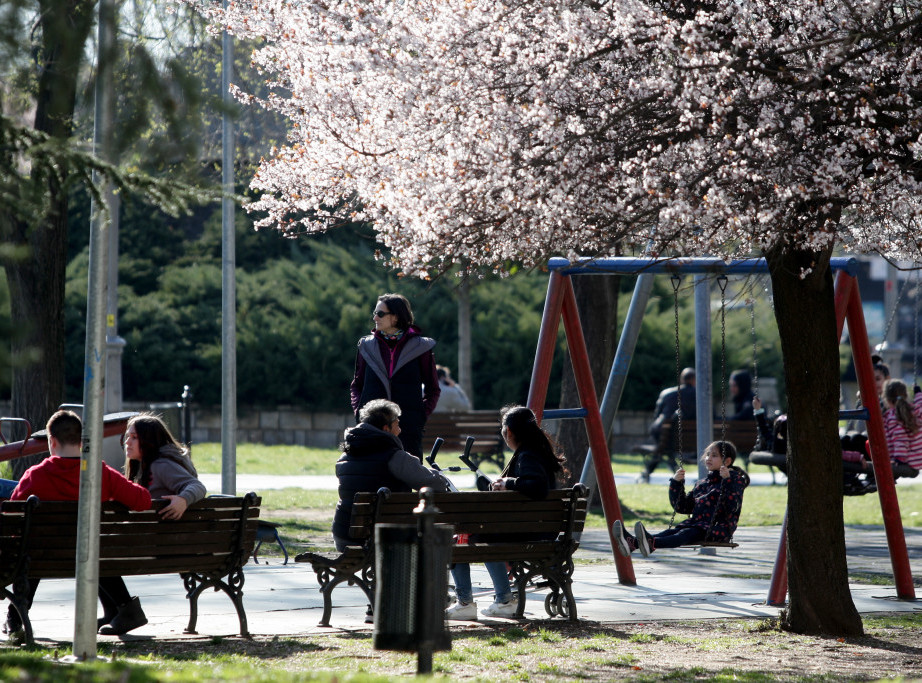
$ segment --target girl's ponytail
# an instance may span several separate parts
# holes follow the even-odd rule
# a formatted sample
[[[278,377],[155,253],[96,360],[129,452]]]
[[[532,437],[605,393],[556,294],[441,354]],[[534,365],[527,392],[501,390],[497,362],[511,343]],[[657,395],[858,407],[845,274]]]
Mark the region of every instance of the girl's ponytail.
[[[895,414],[898,421],[910,434],[914,434],[919,431],[920,427],[914,411],[913,406],[908,399],[908,391],[905,383],[897,379],[889,379],[884,386],[884,398],[893,405]]]

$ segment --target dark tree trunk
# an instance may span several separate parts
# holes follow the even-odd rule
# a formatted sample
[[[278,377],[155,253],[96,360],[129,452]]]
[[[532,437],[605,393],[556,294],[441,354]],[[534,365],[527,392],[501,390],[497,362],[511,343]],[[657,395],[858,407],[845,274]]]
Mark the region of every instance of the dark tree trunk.
[[[67,191],[57,180],[33,172],[31,177],[22,181],[33,185],[29,193],[43,192],[46,197],[44,214],[27,220],[8,219],[2,226],[4,241],[25,249],[28,255],[24,260],[11,260],[4,263],[11,296],[11,321],[18,334],[14,336],[11,350],[13,363],[12,396],[12,415],[29,420],[34,429],[44,428],[44,423],[64,398],[64,298],[67,251]],[[94,21],[94,3],[86,0],[51,0],[41,2],[40,47],[35,56],[38,73],[34,128],[63,141],[71,137],[79,70],[85,45]],[[12,460],[13,475],[19,477],[38,457]]]
[[[772,280],[776,314],[783,354],[788,406],[788,455],[787,559],[789,591],[788,608],[782,613],[782,628],[799,633],[851,636],[863,634],[862,622],[849,592],[842,506],[843,470],[838,432],[839,382],[839,360],[834,309],[834,288],[829,262],[831,252],[785,251],[779,248],[767,254]],[[811,270],[805,277],[800,276],[804,269]]]
[[[579,314],[587,346],[590,365],[597,396],[600,402],[607,382],[618,341],[617,317],[620,276],[606,275],[577,275],[571,276]],[[568,458],[572,482],[577,482],[581,473],[589,445],[584,420],[563,420],[557,438]],[[560,405],[561,408],[576,408],[580,403],[568,351],[564,360]]]

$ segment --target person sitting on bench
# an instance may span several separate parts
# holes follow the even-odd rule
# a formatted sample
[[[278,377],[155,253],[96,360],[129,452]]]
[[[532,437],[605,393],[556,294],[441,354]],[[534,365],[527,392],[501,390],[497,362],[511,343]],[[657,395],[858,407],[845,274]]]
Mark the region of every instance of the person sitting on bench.
[[[884,428],[887,448],[891,462],[906,465],[916,470],[922,469],[922,389],[917,385],[913,386],[914,398],[909,402],[907,385],[899,379],[887,379],[883,385],[883,394],[882,398],[886,411],[883,416]],[[865,492],[875,492],[877,488],[875,474],[872,468],[866,477]]]
[[[698,544],[707,541],[730,542],[738,524],[744,491],[750,481],[748,475],[741,469],[733,465],[737,454],[735,446],[727,441],[714,441],[706,448],[702,456],[708,475],[697,482],[690,493],[686,493],[684,484],[685,471],[680,467],[670,481],[669,496],[671,505],[676,512],[691,516],[678,525],[657,534],[649,534],[640,520],[636,523],[634,536],[628,533],[619,519],[613,523],[612,531],[619,553],[626,556],[638,548],[645,558],[656,549]]]
[[[404,492],[429,487],[438,492],[448,491],[449,485],[443,476],[423,466],[415,456],[405,451],[399,437],[401,408],[395,403],[385,399],[374,399],[365,404],[359,411],[360,424],[345,431],[342,447],[343,452],[335,465],[335,472],[339,482],[339,501],[335,509],[332,530],[334,544],[338,552],[344,552],[347,546],[361,543],[350,538],[349,532],[353,501],[356,493],[363,492],[373,493],[383,486],[395,492]]]
[[[517,491],[531,498],[544,499],[548,491],[557,488],[558,476],[565,479],[568,475],[563,455],[557,452],[546,432],[539,426],[535,414],[526,406],[510,406],[503,409],[501,416],[502,434],[507,444],[514,452],[511,460],[491,486],[494,491]],[[484,562],[494,587],[494,602],[482,611],[483,615],[493,617],[514,617],[518,609],[518,599],[513,596],[506,563],[502,561]],[[455,585],[457,603],[445,611],[447,619],[477,621],[477,604],[473,600],[473,591],[469,564],[459,563],[452,567],[451,572]],[[515,540],[547,540],[546,534],[523,532],[515,535]],[[509,540],[508,535],[494,538],[472,535],[468,541],[488,543]]]
[[[680,386],[669,387],[660,392],[654,408],[654,419],[649,428],[649,432],[655,443],[659,443],[664,423],[673,421],[677,415],[681,403],[681,419],[686,420],[692,420],[696,418],[696,376],[694,368],[686,367],[680,372]],[[640,476],[640,482],[649,482],[651,474],[665,457],[668,465],[674,472],[678,466],[671,452],[663,453],[655,452],[648,462]]]
[[[168,505],[159,511],[160,517],[166,520],[177,520],[182,517],[188,506],[202,500],[207,493],[205,485],[197,478],[197,471],[188,452],[171,433],[162,418],[155,414],[141,413],[128,420],[124,437],[125,463],[125,476],[131,481],[141,485],[148,489],[153,499],[161,499],[169,501]],[[122,602],[114,601],[101,593],[100,598],[104,608],[106,622],[99,625],[98,632],[102,635],[122,635],[148,623],[138,597]],[[122,577],[109,577],[114,596],[128,597],[129,592]]]
[[[82,421],[73,411],[59,410],[51,416],[46,426],[50,456],[27,470],[11,495],[11,501],[25,500],[33,494],[43,501],[75,501],[79,499],[82,437]],[[117,501],[136,511],[148,510],[151,506],[151,495],[145,487],[131,482],[109,465],[102,463],[101,482],[101,501]],[[123,605],[138,600],[129,595],[123,581],[118,577],[99,577],[99,596],[104,608],[104,616],[97,620],[97,628],[109,622],[116,615],[110,612],[112,606]],[[5,628],[13,642],[22,640],[22,623],[18,612],[10,605]],[[39,580],[30,578],[27,607],[31,607],[32,602]]]

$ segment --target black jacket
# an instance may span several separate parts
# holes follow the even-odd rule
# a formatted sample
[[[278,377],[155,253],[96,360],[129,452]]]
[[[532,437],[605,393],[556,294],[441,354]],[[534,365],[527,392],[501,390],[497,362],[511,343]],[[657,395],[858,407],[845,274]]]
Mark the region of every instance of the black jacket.
[[[355,427],[345,431],[344,451],[336,463],[335,469],[339,482],[338,490],[340,499],[335,510],[332,530],[334,535],[343,539],[349,539],[349,527],[354,496],[359,492],[375,492],[382,486],[396,492],[404,492],[428,486],[437,491],[446,491],[448,487],[445,479],[440,475],[422,466],[417,458],[403,450],[398,437],[365,423],[361,423]]]

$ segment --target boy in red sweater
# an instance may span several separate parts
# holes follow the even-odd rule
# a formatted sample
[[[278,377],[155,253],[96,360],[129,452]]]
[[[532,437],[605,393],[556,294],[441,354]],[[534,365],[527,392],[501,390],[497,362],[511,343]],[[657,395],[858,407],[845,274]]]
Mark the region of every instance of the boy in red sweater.
[[[73,411],[59,410],[48,421],[46,427],[50,456],[27,470],[10,496],[10,500],[25,500],[32,494],[45,501],[76,501],[79,497],[82,437],[82,421]],[[101,477],[101,501],[118,501],[133,510],[148,510],[151,506],[151,496],[146,488],[130,481],[115,469],[103,462]],[[99,593],[104,606],[133,607],[138,600],[129,596],[120,577],[115,583],[104,577],[99,579]],[[20,617],[11,604],[8,610],[6,630],[10,635],[10,640],[16,641],[22,639],[22,626]],[[39,581],[35,578],[30,580],[29,608]],[[115,614],[106,614],[99,620],[104,624],[114,618]],[[138,626],[148,623],[141,612],[142,622]]]

